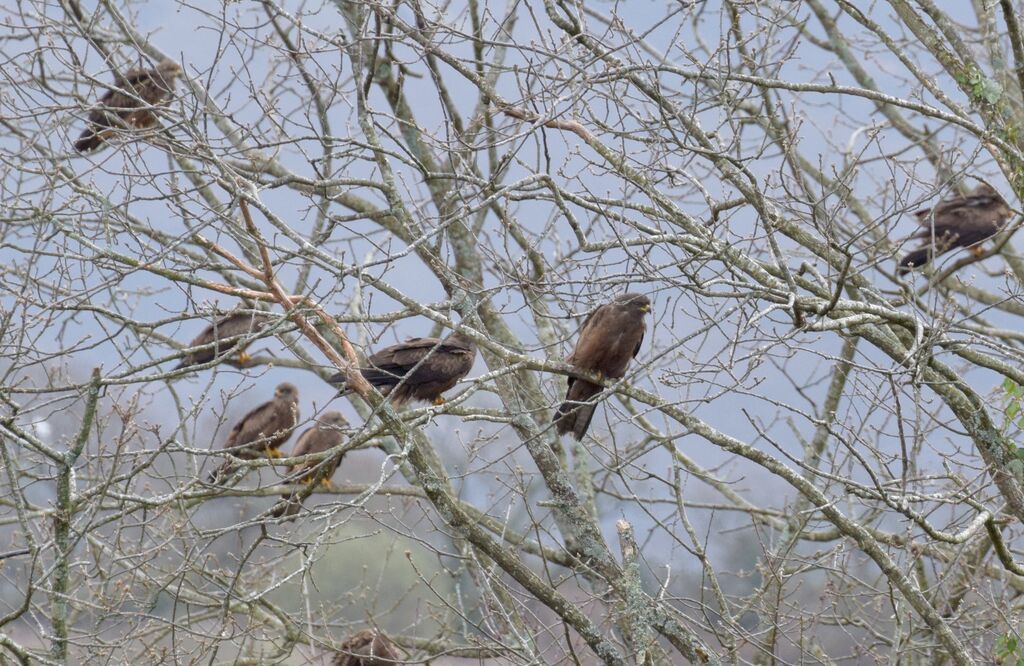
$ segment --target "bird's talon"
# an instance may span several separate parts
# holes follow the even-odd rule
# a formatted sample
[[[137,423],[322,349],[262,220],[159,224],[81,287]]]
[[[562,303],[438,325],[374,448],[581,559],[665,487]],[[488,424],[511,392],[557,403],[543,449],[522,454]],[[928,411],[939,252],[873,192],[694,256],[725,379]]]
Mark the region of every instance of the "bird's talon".
[[[446,403],[446,399],[441,396],[437,396],[431,403],[435,406],[440,406]]]

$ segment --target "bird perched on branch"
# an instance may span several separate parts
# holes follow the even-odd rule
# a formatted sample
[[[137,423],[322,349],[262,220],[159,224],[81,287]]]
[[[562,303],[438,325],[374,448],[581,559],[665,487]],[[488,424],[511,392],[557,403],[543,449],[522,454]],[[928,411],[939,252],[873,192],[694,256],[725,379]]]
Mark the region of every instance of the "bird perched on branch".
[[[359,369],[362,376],[397,406],[415,400],[426,401],[437,405],[445,403],[441,394],[453,387],[470,372],[475,360],[478,346],[467,336],[457,331],[442,339],[428,337],[410,339],[403,343],[391,346],[376,352],[367,359],[368,366]],[[328,379],[329,383],[340,386],[347,393],[345,374],[339,372]]]
[[[84,153],[99,149],[105,141],[121,130],[150,128],[157,124],[157,116],[153,108],[165,104],[172,98],[176,79],[182,72],[181,65],[169,59],[165,59],[152,69],[133,69],[118,79],[112,87],[106,91],[88,117],[88,126],[74,145],[76,151]]]
[[[273,315],[264,313],[234,312],[216,320],[206,328],[188,344],[190,348],[201,348],[190,351],[174,369],[177,370],[210,362],[217,358],[228,356],[237,350],[238,354],[237,363],[243,367],[250,361],[246,352],[247,338],[255,336],[274,320]]]
[[[922,229],[910,238],[924,241],[923,245],[907,254],[900,260],[898,272],[902,274],[931,262],[934,258],[959,247],[968,247],[979,257],[982,253],[981,243],[997,234],[1012,216],[1012,211],[1007,203],[993,187],[983,181],[967,196],[955,196],[940,203],[933,208],[917,211],[914,215]]]
[[[291,458],[329,451],[342,443],[345,436],[342,430],[348,423],[342,414],[336,411],[329,411],[319,417],[315,426],[302,433],[298,439],[291,453]],[[289,482],[311,484],[319,482],[328,487],[343,455],[339,454],[329,459],[303,462],[289,467],[287,473]],[[282,495],[284,502],[278,504],[269,514],[273,517],[292,516],[298,513],[305,493],[298,491]]]
[[[363,630],[347,638],[341,645],[332,662],[332,666],[396,666],[404,663],[395,644],[381,632],[374,630]]]
[[[256,460],[262,458],[281,458],[279,447],[287,441],[296,425],[299,413],[298,406],[298,390],[293,384],[285,382],[276,387],[274,398],[249,412],[238,421],[229,434],[223,448],[230,453],[232,458],[246,460]],[[209,483],[222,484],[238,467],[230,457],[216,470],[210,474]]]
[[[575,349],[566,361],[577,368],[608,378],[622,378],[632,359],[638,354],[646,329],[644,317],[651,310],[651,303],[647,295],[627,293],[616,297],[610,302],[595,309],[582,324]],[[602,391],[602,386],[569,376],[565,400],[558,408],[553,420],[559,434],[571,433],[578,440],[582,440],[594,415],[596,404],[590,400]]]

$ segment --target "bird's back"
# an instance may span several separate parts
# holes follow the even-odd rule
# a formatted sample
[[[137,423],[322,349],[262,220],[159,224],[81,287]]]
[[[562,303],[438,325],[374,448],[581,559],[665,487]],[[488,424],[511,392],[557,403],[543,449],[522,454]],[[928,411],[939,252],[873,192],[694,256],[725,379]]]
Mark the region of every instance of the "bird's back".
[[[622,377],[625,372],[637,346],[643,338],[646,328],[642,320],[638,320],[629,312],[606,305],[600,307],[585,323],[573,352],[566,361],[583,369],[600,372],[610,377]]]
[[[236,424],[225,443],[224,448],[228,449],[245,447],[252,444],[274,447],[282,437],[280,433],[275,437],[270,436],[289,430],[295,426],[297,421],[297,405],[290,401],[276,398],[250,411]],[[273,441],[263,441],[269,439]]]

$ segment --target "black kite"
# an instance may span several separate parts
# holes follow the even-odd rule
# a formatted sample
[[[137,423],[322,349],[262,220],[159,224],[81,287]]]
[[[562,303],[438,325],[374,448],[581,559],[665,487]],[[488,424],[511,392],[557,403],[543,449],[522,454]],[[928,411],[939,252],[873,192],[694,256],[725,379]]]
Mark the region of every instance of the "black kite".
[[[332,666],[396,666],[404,663],[394,643],[383,634],[374,630],[363,630],[347,638],[341,645],[332,662]]]
[[[373,354],[367,359],[370,366],[359,369],[363,377],[396,405],[418,400],[441,404],[445,401],[440,395],[453,387],[470,372],[475,361],[477,346],[471,339],[459,332],[455,332],[442,340],[435,338],[413,338],[403,343],[388,347]],[[329,378],[327,382],[344,387],[346,377],[340,373]]]
[[[942,202],[933,208],[919,211],[914,214],[922,229],[910,238],[925,241],[923,246],[910,252],[899,261],[898,273],[904,273],[928,263],[936,257],[959,247],[970,247],[977,255],[982,252],[980,244],[998,233],[1013,214],[1010,207],[997,191],[986,183],[981,183],[969,195],[953,197]]]
[[[235,458],[245,460],[254,460],[266,457],[273,458],[281,457],[279,449],[291,435],[298,419],[298,391],[294,385],[288,382],[279,384],[276,388],[274,398],[249,412],[236,424],[229,434],[223,448]],[[210,483],[223,483],[234,471],[237,467],[232,460],[228,459],[209,476]]]
[[[650,300],[646,295],[626,293],[615,298],[611,302],[597,308],[590,314],[581,327],[576,347],[566,362],[578,368],[608,378],[623,378],[629,364],[639,351],[645,332],[644,316],[651,310]],[[558,407],[554,420],[558,434],[572,433],[577,440],[582,440],[588,428],[597,406],[591,399],[602,391],[602,386],[570,376],[565,401]]]
[[[291,452],[291,458],[328,451],[340,445],[346,436],[342,430],[348,423],[342,414],[336,411],[329,411],[318,418],[316,425],[301,434]],[[328,486],[342,458],[341,454],[330,459],[306,462],[291,466],[287,469],[288,482],[309,484],[319,482]],[[274,517],[291,516],[297,514],[301,506],[303,493],[298,491],[283,495],[284,502],[276,506],[270,514]]]
[[[220,318],[204,329],[189,345],[193,350],[186,354],[175,370],[179,370],[190,366],[204,364],[238,351],[238,364],[243,366],[248,362],[249,358],[245,351],[247,338],[256,335],[274,320],[274,316],[264,313],[235,312]]]
[[[88,126],[73,146],[77,152],[89,152],[100,148],[107,139],[126,127],[142,129],[156,126],[157,118],[153,108],[167,103],[173,94],[176,78],[182,71],[179,64],[166,58],[153,69],[132,69],[111,88],[107,90],[100,100],[98,107],[91,111],[88,118]]]

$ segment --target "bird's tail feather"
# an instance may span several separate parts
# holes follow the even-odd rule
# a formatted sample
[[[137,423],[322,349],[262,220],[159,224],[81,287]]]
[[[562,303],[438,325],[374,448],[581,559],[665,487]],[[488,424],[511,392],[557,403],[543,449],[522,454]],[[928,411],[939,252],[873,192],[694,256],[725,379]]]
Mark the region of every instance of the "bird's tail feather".
[[[86,129],[81,135],[79,139],[75,142],[74,147],[77,152],[83,153],[90,152],[99,148],[103,144],[103,139],[99,133],[92,129]]]
[[[588,430],[593,417],[596,411],[597,404],[584,404],[576,407],[574,422],[572,430],[573,437],[578,441],[582,441]]]
[[[336,373],[327,378],[327,382],[339,389],[341,395],[348,394],[351,390],[347,384],[347,379],[345,373]]]
[[[327,378],[327,382],[339,389],[340,394],[344,395],[352,391],[347,382],[347,378],[345,373],[337,373]]]
[[[577,440],[582,440],[588,429],[596,409],[596,404],[591,404],[587,402],[601,391],[601,386],[579,380],[572,380],[566,395],[566,400],[558,407],[553,422],[555,423],[557,432],[561,435],[572,433]]]
[[[367,382],[379,389],[383,387],[395,385],[401,381],[402,377],[383,369],[371,368],[364,368],[360,371]]]
[[[898,269],[898,273],[905,273],[913,269],[924,265],[930,262],[933,257],[933,247],[929,245],[912,251],[905,255],[900,261]]]
[[[403,379],[385,371],[374,370],[363,368],[361,373],[368,383],[374,387],[380,392],[385,395],[390,395],[395,386],[401,382]],[[327,382],[339,389],[339,395],[345,395],[352,392],[352,389],[348,386],[346,377],[344,373],[336,373],[328,378]]]

